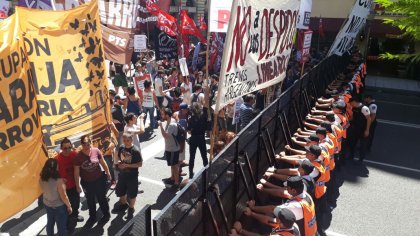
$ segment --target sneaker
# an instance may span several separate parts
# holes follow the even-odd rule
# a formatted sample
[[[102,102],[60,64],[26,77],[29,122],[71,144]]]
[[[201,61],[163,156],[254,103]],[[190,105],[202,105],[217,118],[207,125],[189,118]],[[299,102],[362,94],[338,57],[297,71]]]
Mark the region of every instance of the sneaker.
[[[129,206],[127,205],[129,204],[117,204],[112,211],[114,213],[123,212],[127,210]]]

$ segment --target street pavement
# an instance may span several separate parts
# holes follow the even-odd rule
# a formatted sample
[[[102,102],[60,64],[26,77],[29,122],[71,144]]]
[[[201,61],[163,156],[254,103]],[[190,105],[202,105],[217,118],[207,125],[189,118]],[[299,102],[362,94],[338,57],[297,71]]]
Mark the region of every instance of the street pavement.
[[[402,91],[371,88],[365,91],[377,98],[378,110],[377,118],[379,122],[376,131],[374,143],[372,149],[363,165],[359,165],[351,163],[346,165],[344,169],[339,173],[339,178],[343,184],[339,190],[340,194],[337,203],[337,207],[332,212],[331,226],[327,232],[329,236],[337,236],[344,235],[351,236],[402,235],[420,235],[418,224],[420,213],[420,199],[417,197],[420,193],[420,93],[407,93]]]

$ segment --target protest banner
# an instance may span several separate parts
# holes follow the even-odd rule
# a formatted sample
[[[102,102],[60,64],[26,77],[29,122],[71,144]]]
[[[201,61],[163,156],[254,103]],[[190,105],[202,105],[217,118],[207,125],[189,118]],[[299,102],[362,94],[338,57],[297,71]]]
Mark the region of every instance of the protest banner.
[[[0,96],[0,202],[0,222],[4,221],[29,205],[40,196],[41,192],[39,181],[39,174],[47,158],[47,152],[42,140],[42,133],[37,103],[28,58],[24,46],[24,40],[18,39],[19,35],[16,35],[16,21],[15,14],[0,23]]]
[[[55,10],[69,10],[79,6],[85,3],[87,3],[91,1],[92,0],[52,0],[50,1],[55,1]]]
[[[226,33],[228,29],[228,26],[231,13],[231,9],[233,1],[234,0],[225,0],[223,1],[211,1],[210,15],[209,20],[209,32],[222,32]]]
[[[180,58],[179,61],[180,68],[182,76],[188,76],[189,74],[188,67],[187,63],[186,58]]]
[[[138,76],[134,77],[134,82],[136,91],[139,97],[143,95],[142,94],[144,89],[144,81],[147,80],[151,81],[151,75],[149,74],[145,74],[142,76]]]
[[[19,0],[17,5],[23,7],[35,9],[51,10],[54,9],[54,4],[53,0]]]
[[[104,45],[104,51],[105,59],[121,64],[130,64],[131,60],[133,49],[131,41],[132,41],[132,36],[129,32],[114,30],[102,25],[101,24],[101,28]]]
[[[311,14],[312,8],[312,0],[300,0],[300,6],[298,19],[296,27],[298,29],[308,29],[309,27]]]
[[[309,30],[305,30],[307,31],[303,31],[299,32],[298,39],[299,37],[298,44],[298,57],[297,55],[298,60],[302,63],[305,63],[309,61],[310,52],[311,42],[313,31]]]
[[[98,0],[99,6],[101,23],[106,25],[110,28],[117,27],[119,28],[134,29],[136,28],[136,21],[138,10],[138,0]]]
[[[232,125],[235,125],[239,123],[240,121],[240,108],[243,103],[243,102],[242,98],[238,98],[235,100],[234,109],[234,113],[232,123]]]
[[[300,2],[292,0],[279,1],[275,0],[260,1],[254,0],[238,0],[232,8],[227,37],[225,43],[223,55],[222,66],[220,73],[219,87],[217,101],[216,112],[229,102],[244,95],[252,92],[278,83],[284,79],[293,43]]]
[[[146,35],[134,35],[134,51],[137,52],[141,52],[147,50],[147,39]]]
[[[155,26],[158,19],[158,17],[154,15],[150,14],[150,13],[147,9],[146,5],[146,1],[151,1],[149,0],[139,0],[138,15],[136,23],[137,23],[137,28],[141,30],[153,30],[154,26]],[[171,1],[172,0],[154,0],[151,2],[153,2],[161,9],[166,12],[169,12]]]
[[[178,53],[177,52],[178,50],[176,37],[172,37],[168,35],[167,34],[156,27],[155,28],[155,36],[156,34],[155,41],[155,54],[156,60],[162,60],[166,58],[169,59],[173,59],[178,57]]]
[[[102,40],[97,1],[92,1],[91,3],[66,11],[49,11],[47,14],[43,11],[24,8],[17,8],[16,17],[21,20],[19,25],[23,38],[32,70],[44,137],[44,141],[48,148],[50,157],[56,154],[54,150],[60,143],[63,138],[67,137],[78,146],[82,135],[91,135],[95,146],[101,146],[103,140],[111,135],[107,125],[111,122],[110,107]]]
[[[371,0],[357,0],[354,5],[345,24],[338,33],[329,51],[328,56],[335,54],[341,56],[346,52],[350,50],[353,46],[356,38],[358,34],[363,27],[369,14],[373,1]]]

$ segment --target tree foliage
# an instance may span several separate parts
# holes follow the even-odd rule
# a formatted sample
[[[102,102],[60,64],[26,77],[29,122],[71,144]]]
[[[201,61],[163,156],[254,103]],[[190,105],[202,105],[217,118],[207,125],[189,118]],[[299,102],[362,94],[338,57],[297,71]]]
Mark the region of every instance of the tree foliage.
[[[392,25],[402,30],[404,36],[409,37],[415,41],[420,41],[420,0],[399,0],[395,1],[389,0],[376,0],[374,1],[385,7],[386,11],[389,11],[397,13],[401,13],[405,16],[394,19],[384,19],[384,23]],[[386,53],[381,55],[381,58],[386,59],[397,59],[403,61],[420,62],[420,52],[410,54],[396,54]]]

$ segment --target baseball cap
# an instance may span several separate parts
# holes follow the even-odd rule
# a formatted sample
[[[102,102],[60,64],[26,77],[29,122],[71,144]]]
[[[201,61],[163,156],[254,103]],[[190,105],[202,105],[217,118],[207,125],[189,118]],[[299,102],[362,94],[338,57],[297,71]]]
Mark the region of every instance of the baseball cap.
[[[346,103],[345,105],[344,101],[337,101],[335,102],[334,102],[332,106],[334,107],[332,108],[336,108],[343,109],[346,107]]]
[[[115,100],[121,99],[122,100],[126,99],[126,96],[124,95],[116,95],[115,98]]]
[[[309,142],[314,141],[314,142],[318,142],[320,141],[319,137],[315,134],[310,134],[310,136],[306,138],[305,137],[305,141]]]
[[[316,134],[321,134],[325,136],[327,135],[327,132],[326,128],[322,127],[318,127],[316,130]]]
[[[184,103],[181,103],[179,107],[179,109],[188,109],[188,104]]]
[[[303,178],[300,176],[290,176],[288,177],[286,182],[284,182],[284,186],[286,186],[292,188],[300,188],[302,187],[303,189]]]
[[[317,145],[312,145],[308,147],[305,147],[305,150],[318,157],[319,156],[320,156],[322,151],[320,147]]]
[[[283,206],[276,206],[273,212],[276,217],[279,218],[279,219],[284,226],[285,227],[287,228],[291,228],[296,220],[296,218],[293,212],[290,210]]]
[[[304,159],[306,160],[303,160],[300,166],[305,172],[306,173],[312,173],[313,169],[314,169],[314,165],[308,160]]]

